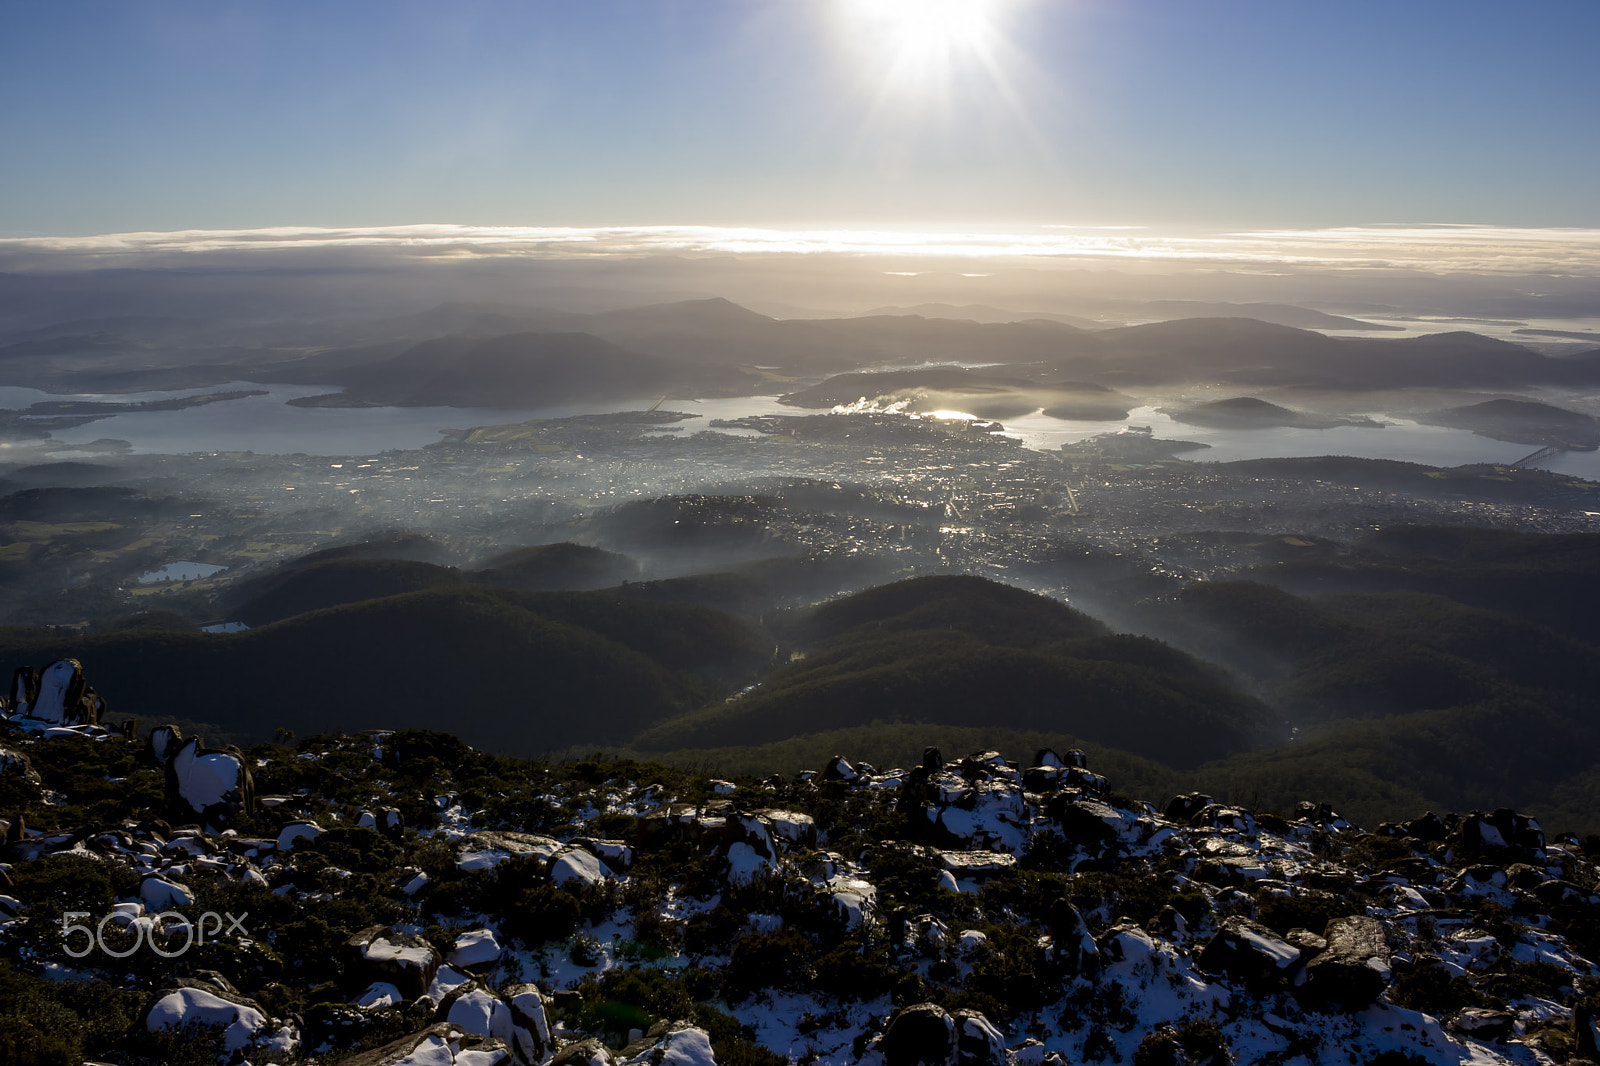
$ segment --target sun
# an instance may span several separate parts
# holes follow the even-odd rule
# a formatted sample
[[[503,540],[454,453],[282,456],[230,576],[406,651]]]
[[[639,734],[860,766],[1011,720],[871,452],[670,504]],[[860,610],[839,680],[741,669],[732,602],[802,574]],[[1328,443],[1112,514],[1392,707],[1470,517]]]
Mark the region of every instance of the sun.
[[[858,41],[883,64],[891,82],[912,86],[950,74],[952,68],[971,60],[987,60],[992,52],[998,30],[997,23],[1004,0],[842,0]]]

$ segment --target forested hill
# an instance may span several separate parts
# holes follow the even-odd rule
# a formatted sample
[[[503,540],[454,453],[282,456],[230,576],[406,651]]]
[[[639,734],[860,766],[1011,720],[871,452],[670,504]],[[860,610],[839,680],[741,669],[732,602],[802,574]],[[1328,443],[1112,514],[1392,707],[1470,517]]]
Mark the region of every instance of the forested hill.
[[[0,671],[75,657],[120,718],[204,723],[209,733],[263,741],[283,727],[298,733],[448,726],[476,747],[520,756],[612,749],[687,764],[795,772],[847,747],[877,761],[909,763],[928,740],[956,748],[1051,745],[1086,749],[1137,790],[1197,788],[1279,812],[1313,795],[1367,824],[1426,809],[1514,806],[1574,832],[1600,831],[1600,725],[1593,696],[1600,678],[1600,632],[1587,605],[1600,593],[1594,537],[1411,527],[1274,555],[1234,576],[1123,604],[1104,622],[1058,600],[979,577],[940,575],[893,581],[799,607],[819,589],[873,580],[871,561],[776,559],[651,581],[635,559],[590,547],[556,544],[514,550],[469,566],[445,566],[427,545],[391,545],[395,559],[322,552],[233,583],[225,609],[256,627],[234,635],[201,634],[174,614],[146,614],[94,631],[0,629]]]

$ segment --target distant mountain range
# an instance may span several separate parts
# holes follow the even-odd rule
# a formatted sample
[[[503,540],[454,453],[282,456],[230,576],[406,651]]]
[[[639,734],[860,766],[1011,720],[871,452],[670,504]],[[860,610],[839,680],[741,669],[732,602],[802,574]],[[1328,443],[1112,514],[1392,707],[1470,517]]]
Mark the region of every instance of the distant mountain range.
[[[1559,359],[1512,343],[1462,331],[1410,338],[1339,337],[1255,317],[1189,318],[1091,330],[1058,317],[989,322],[905,313],[780,321],[720,299],[705,299],[587,314],[487,304],[448,303],[408,317],[350,322],[276,324],[237,331],[164,319],[93,320],[20,334],[0,350],[0,367],[9,382],[64,390],[192,387],[234,380],[344,386],[353,399],[379,403],[501,406],[623,400],[650,395],[730,395],[775,389],[769,370],[792,379],[911,364],[1001,365],[1023,368],[1022,375],[1131,388],[1201,383],[1353,389],[1589,386],[1600,383],[1600,351]],[[1336,330],[1359,328],[1357,321],[1275,304],[1219,307]]]

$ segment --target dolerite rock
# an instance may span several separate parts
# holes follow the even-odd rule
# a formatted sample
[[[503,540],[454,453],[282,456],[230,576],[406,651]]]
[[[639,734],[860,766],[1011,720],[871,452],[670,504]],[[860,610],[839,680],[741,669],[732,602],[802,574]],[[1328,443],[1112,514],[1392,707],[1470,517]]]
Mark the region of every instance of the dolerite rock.
[[[551,1042],[542,999],[535,985],[517,985],[499,996],[474,981],[455,988],[442,1000],[435,1016],[436,1021],[449,1023],[471,1034],[492,1038],[505,1046],[518,1066],[538,1066],[548,1054]]]
[[[922,1003],[906,1007],[894,1014],[877,1044],[876,1050],[882,1054],[885,1066],[955,1066],[959,1061],[959,1037],[955,1020],[938,1005],[931,1003]]]
[[[1447,842],[1468,852],[1483,850],[1499,852],[1504,858],[1499,861],[1514,861],[1518,859],[1542,863],[1545,857],[1545,838],[1539,823],[1508,808],[1500,808],[1487,815],[1474,811],[1462,817],[1460,822],[1448,835]]]
[[[510,1044],[514,1053],[523,1061],[530,1063],[541,1063],[550,1053],[552,1042],[543,997],[537,985],[526,983],[507,987],[499,995],[510,1011],[512,1024],[512,1037]]]
[[[650,1032],[651,1040],[640,1045],[632,1045],[625,1053],[625,1061],[643,1066],[716,1066],[709,1033],[700,1027],[673,1022],[671,1027],[659,1022]]]
[[[907,773],[901,784],[896,803],[896,812],[909,819],[913,837],[920,840],[928,835],[929,822],[926,816],[926,806],[936,798],[938,792],[930,786],[930,776],[940,770],[929,771],[925,766],[917,766]]]
[[[1099,801],[1062,795],[1053,798],[1047,806],[1047,812],[1060,828],[1063,836],[1079,848],[1093,855],[1100,855],[1116,847],[1126,824],[1121,812]]]
[[[473,1066],[511,1066],[512,1058],[510,1051],[497,1041],[465,1032],[459,1025],[440,1023],[397,1040],[385,1046],[340,1060],[341,1066],[453,1066],[457,1063],[469,1063]]]
[[[958,1061],[961,1066],[1006,1066],[1007,1060],[1005,1038],[981,1012],[973,1010],[955,1010],[951,1015],[956,1029],[958,1048]]]
[[[221,832],[236,826],[242,817],[255,808],[255,791],[246,758],[238,748],[231,746],[218,749],[205,748],[199,735],[185,740],[176,726],[162,726],[152,731],[149,744],[152,755],[165,766],[166,804],[174,819],[185,821],[198,817],[210,832]]]
[[[1427,842],[1444,840],[1448,832],[1445,822],[1435,812],[1429,811],[1418,817],[1400,824],[1403,835]]]
[[[1572,1050],[1575,1058],[1592,1061],[1600,1061],[1600,1023],[1593,1008],[1581,1000],[1574,1006],[1571,1021],[1571,1032]]]
[[[546,1066],[614,1066],[615,1058],[609,1048],[598,1039],[588,1038],[563,1047],[550,1061]]]
[[[1282,980],[1300,959],[1300,950],[1270,929],[1250,919],[1236,915],[1226,918],[1217,933],[1201,952],[1197,961],[1201,971],[1214,975],[1230,977],[1252,985],[1270,985]]]
[[[550,865],[550,873],[557,886],[575,885],[580,887],[599,883],[613,876],[600,859],[587,849],[577,846],[568,848],[552,858]]]
[[[1058,899],[1050,907],[1048,922],[1053,960],[1069,976],[1085,973],[1098,962],[1099,950],[1086,922],[1078,910],[1068,899]]]
[[[836,755],[829,762],[821,774],[821,780],[826,781],[847,782],[853,782],[860,776],[852,764],[842,756]]]
[[[1568,905],[1578,903],[1593,905],[1600,904],[1600,896],[1585,889],[1581,886],[1565,880],[1546,880],[1536,885],[1532,890],[1533,894],[1539,901],[1547,906]]]
[[[1336,812],[1330,804],[1302,801],[1295,806],[1295,820],[1308,822],[1319,828],[1337,832],[1347,831],[1353,827],[1351,823]]]
[[[175,1029],[180,1030],[190,1024],[221,1027],[224,1045],[230,1051],[238,1052],[270,1033],[270,1019],[256,1002],[216,986],[187,981],[176,987],[157,993],[145,1012],[144,1027],[151,1034]]]
[[[392,839],[398,839],[403,835],[404,825],[404,817],[397,808],[382,808],[377,812],[363,811],[358,820],[358,827],[371,828]]]
[[[449,960],[451,965],[461,970],[475,972],[491,968],[499,962],[502,954],[502,948],[491,929],[479,929],[462,933],[457,939]]]
[[[36,672],[26,667],[19,669],[14,675],[10,699],[10,715],[62,726],[97,725],[104,703],[85,682],[81,663],[75,659],[59,659]]]
[[[377,982],[392,984],[410,1001],[427,993],[441,963],[441,956],[426,939],[418,935],[397,933],[385,926],[372,926],[352,936],[344,947],[344,969],[347,986],[354,990],[366,988]]]
[[[25,714],[28,706],[32,701],[38,688],[38,672],[32,665],[25,665],[15,668],[10,686],[4,697],[0,697],[0,707],[7,715],[16,714]]]
[[[1047,748],[1036,751],[1032,765],[1023,771],[1023,785],[1026,790],[1037,793],[1050,792],[1069,787],[1104,793],[1107,787],[1105,778],[1088,770],[1084,753],[1080,750],[1070,750],[1063,756]]]
[[[1193,817],[1213,803],[1212,796],[1196,792],[1171,798],[1163,808],[1163,816],[1167,821],[1180,825],[1189,825]]]
[[[1324,934],[1328,947],[1306,964],[1304,990],[1309,996],[1354,1007],[1363,1006],[1376,1000],[1389,983],[1391,972],[1385,929],[1382,922],[1372,916],[1357,915],[1330,920]]]
[[[1253,815],[1246,809],[1232,805],[1213,803],[1205,806],[1191,817],[1189,825],[1199,827],[1206,826],[1237,833],[1252,835],[1258,831]]]
[[[30,792],[39,792],[43,786],[42,778],[32,765],[30,761],[24,753],[0,746],[0,779],[4,779],[8,785],[19,786]]]
[[[1498,1039],[1511,1034],[1516,1022],[1516,1016],[1508,1011],[1469,1007],[1457,1011],[1448,1021],[1449,1028],[1461,1034],[1476,1039]]]

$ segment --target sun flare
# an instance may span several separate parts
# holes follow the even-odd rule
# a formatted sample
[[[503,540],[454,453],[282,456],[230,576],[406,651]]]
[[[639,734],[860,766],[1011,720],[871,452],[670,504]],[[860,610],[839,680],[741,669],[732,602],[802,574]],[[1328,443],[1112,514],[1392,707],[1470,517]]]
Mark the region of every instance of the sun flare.
[[[929,80],[961,61],[985,58],[992,49],[997,30],[997,16],[1004,0],[845,0],[857,33],[871,52],[885,62],[892,80],[907,84]]]

